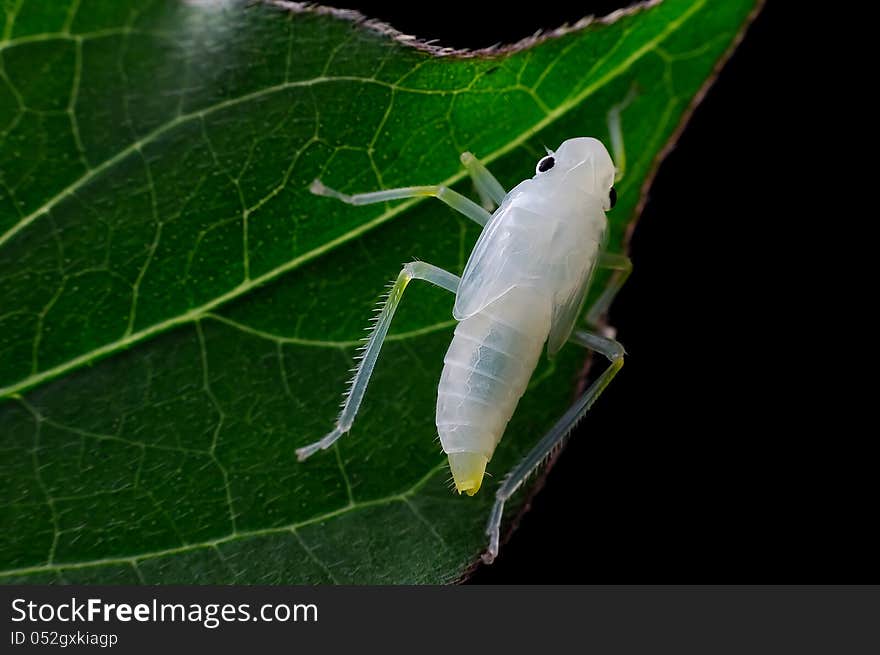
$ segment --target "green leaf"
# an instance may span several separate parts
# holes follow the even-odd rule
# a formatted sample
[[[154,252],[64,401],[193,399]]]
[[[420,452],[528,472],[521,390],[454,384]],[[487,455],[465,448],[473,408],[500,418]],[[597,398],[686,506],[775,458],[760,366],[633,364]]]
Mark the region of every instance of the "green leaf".
[[[7,582],[293,583],[442,582],[460,578],[482,550],[492,485],[472,499],[451,494],[433,422],[436,387],[452,328],[450,295],[424,284],[413,284],[404,300],[354,430],[335,448],[299,465],[293,449],[321,436],[333,423],[358,339],[385,283],[415,256],[460,273],[478,231],[440,203],[423,201],[355,208],[311,195],[306,187],[316,176],[345,191],[444,182],[472,194],[457,160],[461,150],[473,150],[509,186],[530,175],[544,144],[553,147],[569,136],[594,135],[607,141],[605,113],[636,84],[638,96],[622,115],[628,162],[612,221],[611,247],[621,249],[660,154],[755,10],[754,0],[669,0],[509,48],[466,56],[413,47],[390,33],[331,12],[229,2],[54,2],[8,1],[0,48],[0,556],[0,580]],[[489,469],[497,481],[570,403],[584,354],[571,346],[539,369]]]

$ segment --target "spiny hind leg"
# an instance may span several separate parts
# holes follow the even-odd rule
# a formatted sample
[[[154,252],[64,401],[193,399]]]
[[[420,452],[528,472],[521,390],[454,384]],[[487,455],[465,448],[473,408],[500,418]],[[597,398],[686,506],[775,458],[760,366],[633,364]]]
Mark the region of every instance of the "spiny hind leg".
[[[443,185],[432,185],[403,187],[350,195],[338,191],[325,186],[320,180],[316,179],[311,183],[310,190],[313,194],[333,198],[352,205],[362,205],[378,203],[402,199],[432,197],[437,198],[460,213],[482,226],[486,224],[491,216],[489,212],[461,194]]]
[[[497,491],[495,500],[486,529],[490,544],[483,556],[483,562],[492,563],[498,554],[500,539],[500,528],[505,503],[519,488],[526,480],[564,440],[578,421],[583,417],[623,365],[625,351],[617,341],[586,331],[576,331],[569,340],[586,348],[600,353],[609,359],[610,365],[585,391],[517,466],[513,468]]]
[[[597,299],[587,312],[586,321],[592,328],[597,329],[601,320],[606,314],[613,301],[626,282],[632,271],[632,262],[628,256],[602,252],[599,257],[598,268],[609,269],[614,271],[605,288]],[[613,328],[603,328],[603,332],[609,332],[604,336],[613,338]]]
[[[500,205],[506,195],[506,192],[501,184],[487,168],[470,152],[463,152],[460,157],[461,162],[464,166],[473,181],[483,203],[483,207],[487,210],[491,211],[494,207]]]
[[[349,390],[346,396],[341,413],[333,430],[319,440],[296,450],[299,461],[303,461],[316,452],[329,447],[350,430],[360,406],[378,357],[397,307],[409,282],[414,279],[423,280],[454,293],[456,292],[460,281],[459,277],[443,269],[424,262],[417,261],[406,264],[391,287],[385,300],[378,311],[375,323],[365,344]]]

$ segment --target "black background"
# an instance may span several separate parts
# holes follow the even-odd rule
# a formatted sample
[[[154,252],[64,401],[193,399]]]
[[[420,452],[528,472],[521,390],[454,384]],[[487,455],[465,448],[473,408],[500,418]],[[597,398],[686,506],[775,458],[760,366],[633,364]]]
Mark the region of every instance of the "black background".
[[[826,190],[812,189],[800,170],[812,162],[788,146],[810,104],[795,94],[792,30],[785,4],[771,3],[763,9],[659,171],[631,245],[634,273],[613,307],[610,318],[629,354],[625,367],[575,433],[520,526],[493,566],[478,568],[471,583],[849,583],[876,580],[877,541],[870,534],[877,515],[871,465],[866,462],[867,431],[827,421],[822,408],[832,405],[836,379],[821,369],[839,350],[827,322],[832,298],[819,296],[818,313],[806,319],[806,299],[820,292],[810,275],[825,268],[832,242],[806,252],[800,234],[832,238],[830,219],[818,206]],[[442,14],[413,2],[405,6],[344,2],[401,30],[449,46],[474,48],[513,41],[589,14],[604,15],[626,2],[530,3],[517,8],[489,3],[443,3]]]

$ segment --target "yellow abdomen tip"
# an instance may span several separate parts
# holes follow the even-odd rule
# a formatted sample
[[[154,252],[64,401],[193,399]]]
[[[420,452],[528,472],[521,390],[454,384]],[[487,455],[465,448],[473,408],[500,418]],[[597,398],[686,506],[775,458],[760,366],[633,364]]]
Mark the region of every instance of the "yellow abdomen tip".
[[[459,494],[465,493],[472,497],[480,489],[488,459],[483,455],[478,453],[463,452],[449,454],[448,458],[456,489]]]

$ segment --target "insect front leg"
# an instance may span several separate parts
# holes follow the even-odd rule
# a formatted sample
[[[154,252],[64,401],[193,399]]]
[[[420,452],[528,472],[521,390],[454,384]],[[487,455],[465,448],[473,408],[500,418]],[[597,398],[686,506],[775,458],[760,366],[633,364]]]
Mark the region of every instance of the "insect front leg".
[[[486,209],[491,210],[495,206],[500,205],[506,196],[506,192],[501,184],[487,168],[470,152],[463,152],[459,158],[473,181]]]
[[[416,186],[397,188],[351,195],[345,194],[325,186],[320,180],[316,179],[311,184],[310,191],[317,195],[334,198],[351,205],[364,205],[402,199],[426,197],[435,197],[483,227],[491,217],[490,213],[469,199],[448,187],[440,185]]]
[[[391,287],[380,309],[374,325],[359,356],[360,360],[346,396],[342,411],[333,430],[318,441],[297,449],[296,454],[301,462],[316,452],[329,447],[350,430],[363,398],[383,343],[397,307],[409,282],[414,279],[424,280],[453,293],[456,292],[460,281],[459,277],[443,269],[424,262],[417,261],[406,264]]]
[[[495,560],[499,549],[501,520],[505,503],[527,479],[565,439],[575,425],[586,413],[623,365],[625,351],[617,341],[586,331],[577,331],[569,338],[573,342],[600,353],[609,359],[610,365],[586,390],[538,443],[508,475],[496,493],[496,499],[488,522],[486,531],[489,538],[489,544],[482,560],[488,564]]]
[[[604,290],[587,312],[586,321],[591,326],[598,326],[601,319],[606,314],[614,299],[624,285],[632,271],[632,262],[628,256],[602,252],[599,257],[597,267],[615,271]]]
[[[621,114],[632,102],[638,96],[638,86],[633,83],[624,99],[610,108],[606,117],[612,149],[612,154],[616,167],[615,183],[619,181],[624,177],[626,167],[626,156],[621,121]]]

